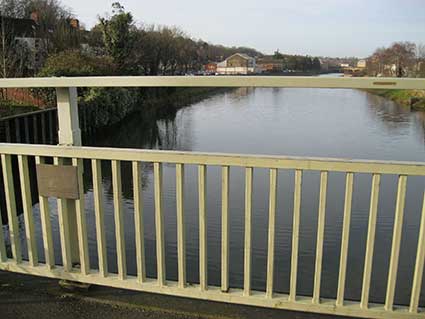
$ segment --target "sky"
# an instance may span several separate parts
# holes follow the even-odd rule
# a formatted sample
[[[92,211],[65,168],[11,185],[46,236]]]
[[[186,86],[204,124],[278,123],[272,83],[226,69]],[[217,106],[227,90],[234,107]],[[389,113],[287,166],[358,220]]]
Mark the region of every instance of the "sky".
[[[232,46],[248,46],[270,55],[277,49],[282,53],[342,57],[350,56],[367,57],[378,47],[387,46],[396,41],[411,41],[417,43],[425,43],[425,0],[279,0],[217,0],[213,1],[191,0],[120,0],[121,4],[132,13],[137,24],[153,24],[178,26],[194,38],[217,44]],[[105,0],[61,0],[80,20],[88,29],[96,24],[98,15],[103,16],[109,12],[113,1]]]

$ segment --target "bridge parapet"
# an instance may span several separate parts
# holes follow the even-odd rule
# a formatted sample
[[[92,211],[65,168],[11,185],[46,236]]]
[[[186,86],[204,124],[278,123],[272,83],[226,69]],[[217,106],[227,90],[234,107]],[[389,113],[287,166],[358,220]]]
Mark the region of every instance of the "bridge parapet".
[[[370,318],[425,318],[425,312],[419,305],[425,259],[425,191],[410,302],[408,306],[394,306],[407,183],[410,176],[425,176],[425,162],[368,161],[340,159],[164,151],[85,147],[81,146],[81,137],[78,125],[78,108],[76,102],[76,87],[95,86],[188,86],[356,88],[425,89],[425,79],[356,79],[293,77],[112,77],[101,78],[8,79],[0,81],[0,87],[56,87],[58,95],[59,146],[11,144],[0,144],[0,151],[6,198],[11,255],[6,252],[4,233],[0,230],[0,269],[23,273],[157,293],[274,308]],[[50,212],[46,196],[40,195],[40,211],[45,262],[41,263],[37,249],[31,199],[34,188],[29,179],[29,167],[32,162],[39,164],[52,163],[56,166],[70,165],[76,167],[77,175],[78,199],[57,197],[62,265],[55,263]],[[369,303],[369,296],[374,254],[375,236],[381,179],[382,175],[397,175],[398,179],[393,233],[385,301],[382,305]],[[356,174],[371,174],[369,215],[361,297],[358,301],[345,300],[345,288],[354,178]],[[328,177],[333,171],[345,174],[344,214],[339,265],[337,293],[335,299],[321,298],[323,248],[324,242]],[[300,218],[303,174],[307,171],[320,171],[320,188],[313,293],[309,296],[300,296],[297,292]],[[288,294],[277,293],[274,288],[274,274],[277,183],[280,169],[294,172],[293,215],[290,287]],[[261,168],[269,171],[269,206],[267,258],[267,277],[264,291],[252,290],[252,211],[253,171]],[[235,167],[242,167],[245,171],[244,268],[243,289],[229,287],[229,171]],[[207,219],[206,202],[207,169],[210,165],[221,167],[221,217],[222,221],[221,248],[221,284],[218,288],[208,283]],[[189,283],[186,279],[186,269],[184,195],[184,168],[188,165],[196,165],[198,172],[199,241],[199,283]],[[164,163],[175,166],[176,186],[178,281],[170,281],[166,279],[162,172]],[[141,186],[141,163],[151,163],[154,168],[154,190],[157,278],[146,278],[146,256],[144,252],[143,216]],[[137,271],[136,277],[127,273],[125,231],[123,219],[121,165],[124,161],[132,164],[135,236]],[[111,165],[117,259],[117,273],[108,272],[102,192],[102,161]],[[90,160],[94,199],[98,262],[98,270],[91,267],[87,240],[86,217],[82,180],[83,160]],[[18,171],[25,223],[25,235],[28,252],[28,261],[23,261],[16,212],[12,161],[15,157],[18,161]]]

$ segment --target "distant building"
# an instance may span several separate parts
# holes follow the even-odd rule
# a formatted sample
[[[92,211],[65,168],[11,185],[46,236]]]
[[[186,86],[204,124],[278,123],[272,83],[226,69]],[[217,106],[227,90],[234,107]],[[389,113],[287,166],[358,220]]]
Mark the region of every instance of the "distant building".
[[[340,66],[342,68],[349,68],[350,66],[350,64],[348,63],[341,63]]]
[[[213,62],[211,62],[205,65],[204,66],[204,71],[208,74],[216,74],[217,72],[217,63]]]
[[[31,13],[31,18],[27,19],[15,18],[1,16],[0,19],[6,34],[13,34],[15,43],[18,45],[23,45],[27,47],[31,53],[29,69],[35,70],[39,68],[42,63],[42,59],[44,52],[42,39],[39,34],[38,21],[38,14],[35,12]]]
[[[271,73],[276,72],[282,72],[283,70],[283,64],[278,62],[265,62],[258,65],[262,72],[267,72]]]
[[[236,53],[229,57],[225,60],[217,64],[217,73],[224,75],[241,75],[252,74],[260,72],[256,65],[256,60],[248,55],[240,53]]]
[[[357,64],[357,68],[366,68],[367,64],[367,61],[364,59],[362,59],[358,61]]]
[[[283,71],[283,60],[281,59],[275,59],[274,57],[266,56],[268,57],[259,58],[256,64],[258,69],[262,72],[269,73],[279,73]]]

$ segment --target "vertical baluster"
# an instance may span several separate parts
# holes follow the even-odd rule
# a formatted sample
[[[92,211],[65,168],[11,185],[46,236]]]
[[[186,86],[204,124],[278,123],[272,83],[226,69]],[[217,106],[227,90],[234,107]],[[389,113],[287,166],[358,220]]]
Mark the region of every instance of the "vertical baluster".
[[[201,290],[206,290],[208,286],[207,265],[207,228],[206,205],[206,165],[198,165],[198,184],[199,206],[199,245],[200,253],[199,251],[200,273],[200,286]]]
[[[164,225],[164,220],[162,204],[162,163],[154,163],[154,171],[155,211],[156,238],[157,267],[158,286],[165,286],[166,282],[165,254]]]
[[[180,288],[184,288],[186,284],[186,263],[185,240],[185,236],[184,213],[184,165],[177,163],[176,166],[176,192],[177,224],[177,230],[178,252],[178,282]]]
[[[61,243],[62,261],[65,272],[70,272],[72,268],[72,256],[70,238],[70,231],[69,233],[70,225],[70,218],[69,214],[73,213],[68,210],[67,200],[65,199],[58,198],[57,201],[58,216],[60,236]],[[63,165],[64,163],[63,158],[54,157],[54,165]]]
[[[121,169],[121,165],[120,161],[112,160],[112,175],[113,189],[114,211],[115,226],[116,240],[117,262],[118,268],[118,278],[122,280],[126,278],[127,271],[126,266],[126,257],[124,231],[124,224],[122,208],[122,192]]]
[[[299,238],[300,216],[301,207],[302,175],[302,170],[295,170],[294,189],[294,204],[293,219],[292,242],[291,269],[289,301],[296,301],[297,278],[298,266],[298,258]]]
[[[37,117],[38,115],[36,114],[32,116],[33,122],[33,140],[34,144],[37,144],[38,142],[38,124]]]
[[[88,128],[87,128],[88,126],[88,120],[87,116],[88,110],[87,112],[87,107],[83,107],[83,116],[84,126],[84,130],[87,134]]]
[[[270,298],[273,296],[274,265],[275,239],[276,200],[277,186],[277,169],[270,169],[270,182],[269,205],[269,215],[268,238],[268,249],[267,272],[266,296]]]
[[[385,305],[385,310],[392,310],[393,306],[398,267],[401,238],[402,232],[405,201],[407,180],[407,176],[403,175],[399,176],[398,186],[395,215],[392,245],[387,286]]]
[[[11,133],[10,124],[10,120],[5,120],[5,124],[6,138],[6,142],[9,143],[11,142]]]
[[[89,273],[90,269],[88,250],[87,233],[86,220],[85,211],[83,181],[83,159],[72,158],[72,166],[77,167],[78,173],[79,197],[80,198],[75,201],[78,238],[79,249],[80,259],[80,267],[82,275],[86,275]]]
[[[18,158],[20,179],[22,199],[23,209],[25,224],[25,228],[27,244],[29,262],[31,266],[38,266],[38,254],[34,226],[34,221],[32,211],[32,200],[28,167],[28,156],[19,155]]]
[[[42,113],[41,114],[41,127],[42,139],[42,143],[46,144],[47,143],[46,136],[46,113],[44,112]]]
[[[2,161],[3,175],[4,185],[6,201],[9,230],[12,252],[13,257],[16,263],[20,263],[22,261],[21,246],[19,235],[19,229],[16,208],[15,196],[15,192],[13,180],[13,176],[11,159],[11,155],[2,154],[1,157]]]
[[[321,173],[319,203],[318,222],[317,241],[316,252],[315,275],[314,280],[313,299],[313,303],[319,303],[320,301],[321,274],[322,272],[323,246],[325,228],[325,224],[326,202],[327,188],[328,172],[322,171]]]
[[[45,259],[46,266],[50,269],[54,267],[55,262],[54,255],[54,248],[53,244],[52,231],[50,217],[50,211],[47,198],[39,195],[39,203],[40,215],[42,230],[43,240]],[[44,164],[44,159],[38,156],[36,158],[36,164]]]
[[[107,253],[106,248],[104,214],[102,196],[102,177],[101,162],[100,160],[92,159],[92,167],[93,187],[94,205],[95,213],[96,233],[98,254],[99,272],[101,276],[106,277],[108,273]]]
[[[146,280],[145,265],[144,233],[143,210],[142,183],[141,185],[141,163],[137,161],[132,162],[133,180],[134,211],[135,231],[136,254],[137,274],[138,282],[142,283]]]
[[[298,252],[299,240],[300,226],[301,204],[301,199],[302,177],[302,170],[295,170],[294,193],[294,213],[292,231],[292,244],[291,267],[291,275],[289,293],[289,301],[295,301],[297,296],[297,285],[298,263]]]
[[[3,224],[1,218],[1,209],[0,212],[0,262],[4,262],[7,261],[6,246],[4,241]]]
[[[371,276],[372,270],[373,254],[375,237],[376,227],[377,213],[379,197],[380,178],[380,174],[373,174],[371,192],[370,207],[368,229],[364,269],[361,299],[360,306],[361,308],[366,309],[368,306],[370,286]]]
[[[346,173],[346,184],[344,206],[344,213],[343,222],[342,237],[340,259],[339,274],[337,295],[336,306],[342,306],[344,302],[345,283],[346,277],[347,260],[348,252],[349,237],[351,216],[352,199],[353,189],[353,185],[354,173]]]
[[[29,132],[30,134],[29,123],[28,116],[25,116],[24,119],[25,141],[28,145],[30,143],[30,139]]]
[[[0,212],[0,263],[2,262],[6,262],[7,260],[7,256],[5,242],[4,237],[2,220],[1,215],[1,209]]]
[[[21,134],[20,119],[21,118],[17,117],[15,119],[15,129],[16,143],[20,143],[22,142],[21,139]]]
[[[419,301],[421,290],[423,273],[425,260],[425,193],[424,191],[423,202],[421,220],[419,234],[417,251],[416,258],[414,274],[411,296],[409,311],[415,313],[418,311]]]
[[[48,115],[49,121],[48,119],[49,131],[49,138],[50,144],[54,144],[53,133],[53,116],[52,111],[48,111]]]
[[[228,214],[229,200],[229,166],[223,166],[222,169],[222,229],[221,240],[222,238],[221,255],[221,291],[226,292],[229,290],[229,218]]]
[[[247,167],[245,174],[245,221],[244,244],[244,289],[243,293],[247,296],[251,294],[251,264],[252,242],[251,238],[252,218],[252,194],[253,172],[253,167]]]

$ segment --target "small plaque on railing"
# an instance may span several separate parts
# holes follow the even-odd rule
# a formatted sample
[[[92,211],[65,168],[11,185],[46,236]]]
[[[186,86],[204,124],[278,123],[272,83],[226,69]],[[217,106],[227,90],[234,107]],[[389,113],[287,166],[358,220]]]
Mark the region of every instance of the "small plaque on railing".
[[[38,164],[36,166],[38,190],[40,196],[49,197],[55,197],[63,199],[72,199],[74,200],[79,199],[78,173],[77,167],[73,166],[58,165]]]

